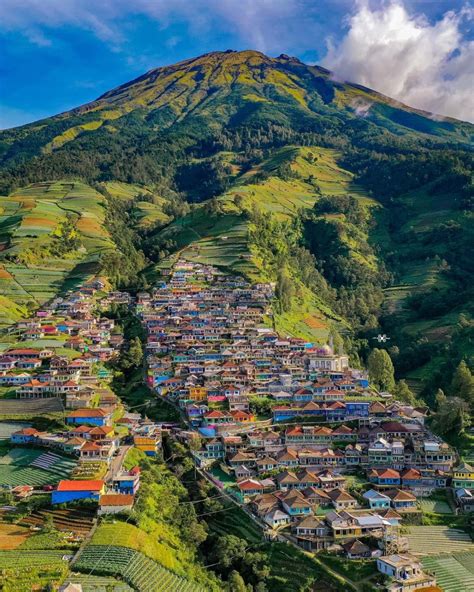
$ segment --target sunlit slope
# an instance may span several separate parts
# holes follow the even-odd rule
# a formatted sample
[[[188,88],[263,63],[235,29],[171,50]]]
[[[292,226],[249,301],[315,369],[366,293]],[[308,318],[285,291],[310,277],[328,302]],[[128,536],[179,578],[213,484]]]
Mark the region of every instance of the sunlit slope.
[[[8,171],[7,183],[22,176],[34,180],[41,180],[63,172],[68,167],[83,178],[98,180],[115,179],[144,183],[157,175],[156,167],[173,164],[175,155],[200,138],[204,139],[220,131],[269,125],[331,137],[344,137],[353,142],[362,136],[383,138],[385,134],[399,136],[457,142],[467,145],[472,139],[472,125],[414,110],[378,93],[362,87],[336,81],[328,71],[284,55],[274,58],[250,50],[238,52],[214,52],[172,65],[153,69],[138,78],[106,93],[93,102],[36,123],[0,132],[0,166]],[[169,149],[165,154],[160,147],[165,140]],[[124,150],[127,155],[127,168],[121,161]],[[34,157],[40,157],[31,169]]]
[[[311,208],[322,195],[334,195],[351,194],[360,200],[369,209],[380,206],[355,183],[352,174],[337,164],[338,151],[319,147],[293,147],[289,146],[278,150],[260,166],[237,177],[233,186],[224,194],[214,200],[212,206],[208,203],[196,204],[190,213],[158,232],[152,240],[169,247],[186,260],[213,265],[234,273],[242,274],[255,281],[275,281],[274,273],[248,239],[252,224],[246,213],[254,208],[267,212],[279,220],[291,220],[303,209]],[[326,338],[331,321],[339,323],[343,320],[327,306],[318,295],[301,286],[292,311],[277,317],[276,322],[281,332],[319,340]],[[280,178],[282,166],[285,172],[290,171],[288,179]],[[354,256],[358,256],[357,245],[353,245]]]
[[[50,299],[59,292],[72,286],[97,273],[99,256],[114,246],[105,224],[106,211],[103,196],[85,184],[77,182],[46,182],[28,186],[0,199],[1,212],[0,225],[0,326],[15,321],[26,306],[35,307]]]

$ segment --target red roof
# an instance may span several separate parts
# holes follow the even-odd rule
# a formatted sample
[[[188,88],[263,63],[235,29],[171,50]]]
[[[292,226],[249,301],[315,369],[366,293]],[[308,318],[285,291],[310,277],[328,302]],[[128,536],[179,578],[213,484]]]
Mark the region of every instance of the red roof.
[[[63,480],[58,483],[57,491],[101,491],[105,484],[103,480]]]

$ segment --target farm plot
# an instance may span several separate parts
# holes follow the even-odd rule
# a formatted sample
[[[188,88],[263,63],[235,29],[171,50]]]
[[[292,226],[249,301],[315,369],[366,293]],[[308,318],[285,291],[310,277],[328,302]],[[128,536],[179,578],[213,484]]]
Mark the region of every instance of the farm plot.
[[[54,528],[62,532],[71,532],[78,536],[83,536],[87,535],[93,526],[94,514],[91,509],[83,508],[70,508],[72,509],[41,510],[35,511],[21,520],[21,524],[30,527],[40,527],[44,524],[47,517],[51,517],[54,525]]]
[[[111,577],[90,576],[83,574],[73,574],[67,578],[66,583],[77,584],[81,586],[83,592],[133,592],[133,589],[125,583]]]
[[[452,514],[452,511],[447,501],[440,500],[434,499],[423,499],[420,503],[421,508],[423,512],[442,514]]]
[[[27,539],[29,535],[29,531],[27,528],[13,524],[0,523],[0,550],[12,550],[18,547]]]
[[[13,422],[15,423],[7,422],[0,422],[0,440],[9,440],[11,434],[17,431],[22,429],[31,427],[31,424],[27,423],[23,423]],[[1,395],[4,396],[6,395]]]
[[[423,568],[435,574],[437,580],[437,584],[442,588],[444,592],[457,592],[474,590],[474,553],[460,553],[452,555],[439,555],[426,557],[422,559]]]
[[[458,529],[441,526],[414,526],[409,529],[407,536],[410,549],[414,553],[422,555],[435,555],[441,552],[450,553],[465,551],[474,551],[474,545],[469,535],[465,532]]]
[[[42,589],[49,584],[59,584],[68,572],[67,551],[23,551],[15,550],[13,551],[0,551],[0,572],[2,587],[2,592],[29,592]]]
[[[118,546],[88,545],[81,554],[74,566],[76,570],[92,574],[94,572],[98,575],[115,575],[120,576],[138,592],[166,592],[170,590],[175,590],[181,592],[205,592],[199,584],[178,576],[147,557],[143,554],[126,547]]]
[[[25,400],[26,399],[0,399],[0,419],[27,419],[40,416],[59,414],[62,416],[64,409],[61,399],[57,397],[50,398]]]
[[[46,452],[27,449],[14,449],[0,458],[0,486],[13,487],[20,485],[30,485],[37,487],[49,484],[55,484],[60,480],[68,477],[75,466],[77,461],[50,452]]]

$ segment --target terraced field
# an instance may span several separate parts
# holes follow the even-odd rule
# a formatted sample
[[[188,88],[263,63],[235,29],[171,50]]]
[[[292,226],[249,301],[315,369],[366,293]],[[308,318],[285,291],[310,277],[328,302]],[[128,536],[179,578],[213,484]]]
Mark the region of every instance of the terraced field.
[[[2,592],[30,592],[33,590],[41,590],[47,585],[54,584],[58,585],[64,578],[68,570],[68,551],[45,551],[15,550],[13,551],[0,551],[0,564],[1,588]]]
[[[26,399],[0,399],[0,419],[16,419],[20,420],[24,419],[28,419],[39,416],[50,416],[59,415],[63,416],[64,408],[60,397],[51,397],[51,398],[24,400]]]
[[[469,553],[457,553],[453,555],[438,555],[426,557],[422,559],[422,563],[425,569],[435,574],[437,580],[437,584],[442,588],[444,592],[468,592],[474,590],[474,552]]]
[[[0,327],[10,324],[25,314],[27,305],[37,306],[52,298],[60,291],[73,287],[96,273],[99,254],[115,246],[104,226],[105,214],[104,197],[83,183],[59,181],[33,184],[14,192],[8,197],[0,198],[0,306]],[[80,246],[74,250],[57,257],[51,247],[58,236],[58,229],[67,219],[68,213],[73,214],[75,229]]]
[[[82,586],[82,592],[133,592],[133,589],[125,583],[111,577],[90,576],[81,574],[73,574],[66,579],[66,583],[78,584]]]
[[[89,545],[81,554],[74,566],[75,570],[102,575],[116,575],[121,577],[138,592],[167,592],[171,590],[175,592],[205,592],[199,584],[178,576],[142,554],[129,548],[119,546]]]
[[[230,534],[246,539],[250,543],[257,543],[262,541],[262,531],[248,515],[233,505],[225,512],[216,513],[208,522],[210,531],[218,536]]]
[[[35,487],[39,487],[44,485],[57,483],[61,479],[68,478],[77,461],[66,457],[39,450],[15,448],[0,458],[0,486],[13,487],[20,485],[31,485]]]
[[[35,511],[21,520],[21,524],[30,527],[40,527],[44,524],[47,517],[52,517],[54,528],[63,532],[71,532],[79,536],[84,536],[88,534],[93,525],[94,513],[90,509],[71,508],[67,509],[45,510]]]
[[[435,555],[441,552],[448,553],[454,553],[464,551],[470,551],[474,552],[474,544],[469,534],[461,530],[442,526],[414,526],[409,528],[407,536],[411,552],[422,555]]]

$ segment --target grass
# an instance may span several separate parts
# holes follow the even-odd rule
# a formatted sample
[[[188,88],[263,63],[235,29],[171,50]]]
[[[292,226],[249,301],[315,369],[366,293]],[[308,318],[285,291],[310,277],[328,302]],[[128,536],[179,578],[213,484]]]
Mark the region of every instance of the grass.
[[[57,585],[63,581],[68,571],[68,563],[62,558],[69,552],[65,550],[49,551],[41,550],[15,550],[11,551],[0,551],[0,569],[2,576],[2,592],[30,592],[33,590],[40,590],[49,585]]]
[[[123,466],[125,470],[129,470],[136,466],[139,466],[142,461],[147,457],[144,452],[136,448],[130,448],[127,453],[125,457],[123,462]]]
[[[378,573],[375,560],[350,560],[332,555],[325,554],[323,555],[318,555],[319,559],[340,574],[356,582],[369,577]]]

